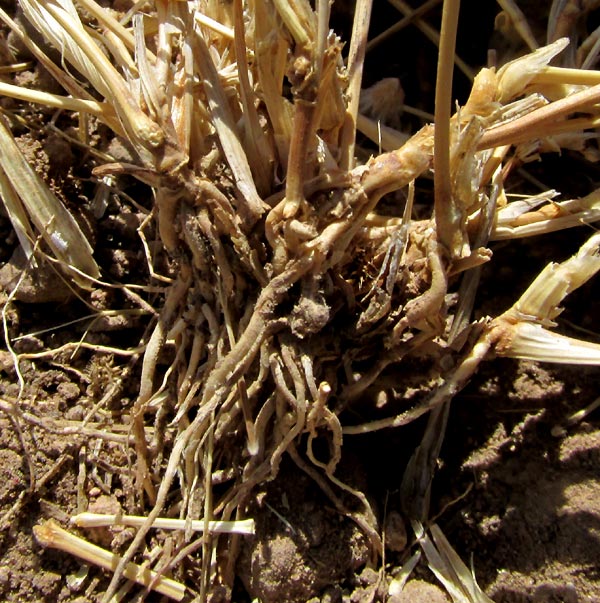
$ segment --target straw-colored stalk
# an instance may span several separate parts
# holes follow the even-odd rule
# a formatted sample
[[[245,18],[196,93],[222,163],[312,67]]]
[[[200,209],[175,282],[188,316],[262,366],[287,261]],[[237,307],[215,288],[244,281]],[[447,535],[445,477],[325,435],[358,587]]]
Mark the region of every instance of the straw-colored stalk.
[[[231,533],[251,535],[255,532],[254,520],[218,521],[190,520],[190,521],[171,518],[157,518],[151,526],[156,529],[204,531],[207,527],[211,533]],[[71,517],[71,523],[79,527],[90,528],[112,526],[124,526],[141,527],[146,521],[146,517],[126,515],[102,514],[84,512]]]
[[[120,556],[104,549],[70,533],[62,528],[53,520],[49,520],[39,525],[33,527],[33,531],[37,540],[42,546],[61,550],[82,559],[87,562],[109,570],[114,571],[121,560]],[[131,562],[127,562],[122,575],[128,579],[177,601],[181,601],[185,595],[185,586],[179,582],[163,576],[154,571]]]

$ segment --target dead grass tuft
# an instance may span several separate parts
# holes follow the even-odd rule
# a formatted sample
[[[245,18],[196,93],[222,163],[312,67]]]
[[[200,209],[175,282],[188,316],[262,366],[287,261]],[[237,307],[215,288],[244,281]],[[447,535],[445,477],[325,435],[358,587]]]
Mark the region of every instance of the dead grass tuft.
[[[489,241],[548,233],[600,220],[598,190],[580,199],[554,201],[554,191],[535,197],[508,195],[507,181],[520,164],[544,152],[570,148],[585,151],[600,117],[600,73],[582,68],[599,45],[575,40],[560,67],[548,66],[569,44],[566,12],[552,11],[548,46],[540,46],[515,2],[500,2],[504,15],[532,51],[499,68],[489,67],[476,73],[454,55],[459,2],[444,1],[441,38],[422,18],[438,2],[429,2],[398,23],[403,28],[410,20],[440,43],[435,122],[409,134],[371,123],[371,137],[379,136],[384,150],[358,163],[356,124],[370,125],[359,104],[371,1],[358,0],[347,60],[343,55],[343,41],[329,29],[330,3],[318,0],[314,9],[307,0],[156,2],[151,11],[120,14],[87,0],[18,0],[29,25],[44,39],[39,45],[4,11],[0,17],[65,90],[65,97],[1,84],[1,94],[78,114],[81,126],[93,118],[127,143],[132,161],[97,161],[95,175],[104,186],[125,173],[152,187],[154,205],[139,233],[154,219],[159,241],[144,244],[152,277],[139,289],[118,283],[152,320],[140,344],[122,351],[84,342],[15,356],[16,369],[21,361],[88,347],[100,354],[122,354],[141,365],[139,392],[123,421],[130,433],[113,436],[131,446],[139,529],[122,558],[100,556],[115,574],[103,600],[109,601],[126,577],[179,599],[183,586],[161,576],[166,571],[185,581],[184,555],[202,568],[202,583],[186,585],[202,601],[218,584],[230,589],[239,535],[218,533],[210,526],[243,518],[255,488],[275,477],[285,454],[317,482],[336,509],[356,522],[367,538],[375,560],[383,551],[377,512],[362,490],[343,482],[336,473],[345,436],[405,425],[431,412],[425,437],[408,466],[403,484],[404,508],[430,561],[455,600],[487,601],[436,525],[427,537],[417,521],[427,522],[430,487],[447,417],[447,404],[486,359],[496,354],[554,362],[600,363],[600,346],[552,333],[563,298],[599,270],[598,235],[593,235],[576,256],[559,265],[551,263],[511,309],[499,317],[472,320],[481,265],[493,260]],[[0,126],[0,192],[7,212],[31,263],[46,255],[83,299],[110,286],[82,229],[20,153],[9,127],[15,117],[6,111]],[[428,357],[439,379],[424,399],[395,416],[350,424],[346,413],[359,400],[375,400],[390,389],[383,372],[412,359]],[[158,574],[133,566],[151,528],[165,525],[162,517],[178,517],[182,531],[157,555]],[[433,172],[435,201],[427,218],[414,217],[415,183]],[[454,63],[474,79],[471,96],[456,112],[451,94]],[[17,421],[28,421],[15,399],[0,406]],[[325,458],[312,449],[317,438],[329,442]],[[93,415],[80,425],[80,433],[92,438]],[[188,548],[199,522],[205,523],[202,540]],[[46,526],[35,530],[44,545],[54,538]],[[399,207],[396,192],[405,191],[408,201]],[[6,346],[12,341],[5,323]],[[61,63],[49,58],[58,50]],[[170,265],[168,274],[154,268]]]

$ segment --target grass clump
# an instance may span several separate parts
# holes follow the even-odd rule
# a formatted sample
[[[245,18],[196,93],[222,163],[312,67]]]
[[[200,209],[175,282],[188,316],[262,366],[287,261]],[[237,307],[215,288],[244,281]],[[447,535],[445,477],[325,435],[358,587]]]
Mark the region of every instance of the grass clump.
[[[469,100],[454,112],[451,86],[459,2],[443,2],[434,122],[411,134],[380,128],[384,148],[364,162],[357,161],[357,124],[369,124],[359,102],[371,3],[358,0],[347,59],[343,42],[329,27],[331,4],[307,1],[157,2],[120,15],[89,0],[19,0],[24,21],[0,13],[5,24],[62,87],[64,94],[27,91],[5,82],[2,94],[78,114],[82,146],[87,144],[88,128],[106,128],[128,146],[129,161],[96,155],[93,173],[100,187],[131,175],[152,190],[140,234],[157,229],[152,246],[144,238],[149,278],[145,284],[110,283],[94,259],[85,234],[20,155],[7,125],[17,119],[7,111],[1,126],[0,187],[7,212],[31,263],[41,258],[55,266],[85,302],[94,290],[121,288],[151,318],[139,344],[131,350],[128,372],[141,365],[137,398],[119,419],[130,430],[137,510],[146,517],[115,569],[105,600],[113,596],[154,523],[163,515],[186,520],[176,543],[202,571],[195,593],[202,601],[217,584],[231,589],[240,536],[211,533],[209,522],[242,519],[255,489],[276,476],[285,454],[317,482],[338,512],[354,519],[366,537],[375,560],[383,553],[379,518],[366,494],[336,475],[345,436],[406,425],[429,412],[426,434],[406,468],[402,493],[404,510],[431,559],[439,542],[462,578],[455,600],[484,600],[436,527],[430,540],[418,523],[427,522],[431,484],[450,402],[485,359],[497,355],[553,362],[600,363],[599,346],[558,335],[551,330],[564,298],[599,270],[597,234],[571,259],[548,267],[509,311],[499,316],[472,320],[481,266],[492,260],[489,241],[541,234],[598,220],[600,213],[597,190],[583,198],[554,202],[555,193],[514,200],[507,192],[507,180],[521,162],[548,149],[585,148],[598,117],[599,75],[578,63],[550,66],[569,44],[562,36],[502,66],[482,69],[475,75]],[[350,422],[348,410],[394,391],[402,401],[402,383],[389,387],[390,370],[412,361],[429,362],[438,378],[416,405],[407,399],[398,414]],[[414,184],[434,171],[434,200],[427,216],[417,218],[413,209],[422,191]],[[513,2],[499,3],[530,47],[536,40]],[[159,566],[184,578],[180,555],[164,549]],[[206,521],[204,535],[191,546],[192,522]],[[315,452],[317,439],[328,443],[325,457]],[[567,18],[556,9],[554,31]]]

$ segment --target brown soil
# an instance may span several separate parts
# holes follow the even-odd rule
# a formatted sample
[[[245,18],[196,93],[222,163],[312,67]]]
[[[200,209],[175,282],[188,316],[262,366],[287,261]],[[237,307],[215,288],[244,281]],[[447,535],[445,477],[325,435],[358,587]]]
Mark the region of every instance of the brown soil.
[[[497,603],[571,602],[592,603],[600,599],[600,488],[597,471],[600,460],[600,428],[596,413],[557,437],[551,433],[570,414],[593,400],[600,385],[600,375],[596,369],[543,367],[532,363],[498,360],[488,365],[454,403],[434,496],[438,524],[465,560],[472,558],[478,582]],[[76,603],[92,602],[107,583],[106,575],[62,553],[41,549],[33,539],[32,526],[49,516],[63,522],[82,508],[111,513],[127,507],[128,472],[125,446],[92,438],[59,434],[21,422],[21,437],[5,414],[0,415],[0,551],[0,602],[53,601]],[[236,570],[239,580],[235,601],[346,601],[359,602],[376,600],[381,576],[368,565],[369,548],[355,523],[340,516],[313,482],[291,462],[284,463],[277,479],[258,492],[248,514],[257,521],[257,536],[244,540]],[[386,576],[393,576],[407,557],[406,532],[400,519],[397,496],[405,456],[411,452],[402,435],[385,432],[346,439],[342,473],[348,482],[363,489],[375,501],[387,531]],[[26,385],[23,412],[30,412],[51,425],[62,418],[79,419],[92,407],[95,398],[90,376],[95,368],[92,362],[82,366],[82,374],[41,363],[21,365]],[[132,533],[88,530],[85,535],[114,550],[123,550]],[[410,600],[406,592],[393,602],[446,600],[440,590],[434,596],[422,582],[415,582]],[[13,398],[18,390],[9,358],[4,354],[1,396]],[[421,579],[436,582],[427,570],[419,570]],[[30,462],[37,480],[30,491]]]
[[[431,514],[466,563],[471,559],[480,586],[498,603],[592,603],[600,600],[600,424],[598,410],[574,426],[558,429],[570,414],[594,401],[600,389],[600,371],[591,368],[542,366],[526,362],[496,360],[486,364],[475,379],[453,402],[440,470],[434,485]],[[86,509],[134,512],[129,449],[123,442],[105,441],[93,435],[70,434],[68,421],[82,421],[120,375],[126,375],[122,389],[105,411],[107,421],[129,406],[137,391],[138,366],[128,367],[129,358],[79,351],[48,359],[21,360],[22,392],[11,356],[5,347],[0,353],[0,400],[20,400],[21,417],[0,411],[0,601],[9,603],[47,601],[81,603],[96,601],[108,583],[107,574],[63,553],[42,549],[33,539],[32,526],[50,517],[67,526],[69,516]],[[424,424],[418,422],[409,428],[363,436],[347,436],[338,473],[345,482],[367,494],[384,529],[387,548],[384,567],[372,565],[366,539],[354,522],[340,515],[314,481],[289,460],[284,460],[277,479],[255,491],[248,513],[257,523],[256,537],[242,539],[236,567],[234,601],[360,603],[385,599],[386,585],[416,548],[410,531],[403,525],[399,505],[399,489],[405,463],[420,438]],[[81,339],[87,328],[87,341],[126,348],[138,344],[145,326],[143,317],[123,322],[106,319],[102,324],[84,319],[90,313],[44,265],[32,271],[9,305],[8,292],[24,267],[7,217],[0,211],[0,278],[7,327],[17,352],[29,353]],[[482,314],[497,315],[508,307],[546,261],[563,259],[576,249],[583,234],[568,233],[496,250],[498,259],[485,277],[478,306]],[[108,275],[141,281],[146,277],[143,250],[135,232],[142,215],[128,202],[113,196],[103,219],[94,224],[95,254]],[[41,132],[22,132],[18,140],[36,166],[68,202],[70,195],[86,198],[89,192],[79,178],[85,175],[85,156]],[[598,284],[591,283],[569,301],[565,318],[588,330],[584,337],[598,342]],[[395,603],[449,601],[428,570],[420,567],[404,592],[387,598]],[[121,553],[132,539],[132,530],[81,531],[83,535]],[[124,179],[119,186],[137,199],[150,197],[141,185]],[[99,308],[127,304],[127,299],[107,299],[98,291],[90,301]],[[564,175],[555,183],[551,171],[543,174],[550,186],[566,185]],[[188,567],[186,577],[192,584],[200,570]],[[52,114],[30,109],[43,123]],[[408,80],[416,87],[424,81],[413,74]],[[27,73],[39,88],[39,73]],[[425,99],[425,91],[406,90]],[[147,601],[159,601],[158,595],[149,594]],[[218,590],[210,600],[220,601]]]

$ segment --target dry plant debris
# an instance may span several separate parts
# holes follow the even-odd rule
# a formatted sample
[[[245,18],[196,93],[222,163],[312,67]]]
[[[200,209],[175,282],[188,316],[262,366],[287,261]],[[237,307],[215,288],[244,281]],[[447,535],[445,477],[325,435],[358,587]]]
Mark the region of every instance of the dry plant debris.
[[[77,143],[91,153],[98,190],[97,219],[103,215],[102,199],[128,174],[150,187],[152,201],[132,200],[145,218],[137,227],[147,257],[148,281],[117,282],[99,269],[86,231],[24,157],[11,132],[23,126],[17,110],[4,110],[0,126],[0,194],[26,258],[26,269],[6,295],[3,312],[5,340],[21,385],[20,395],[0,406],[19,431],[37,419],[20,408],[27,395],[19,363],[42,357],[66,364],[86,347],[101,355],[129,358],[122,374],[103,384],[99,403],[82,423],[46,427],[114,441],[129,448],[134,479],[133,510],[144,517],[123,555],[101,563],[115,572],[103,600],[111,601],[123,579],[137,576],[134,561],[143,550],[150,530],[177,516],[180,534],[162,543],[154,571],[144,570],[142,583],[180,600],[184,582],[190,597],[203,600],[220,587],[230,598],[243,523],[255,490],[275,477],[286,455],[315,481],[337,511],[355,521],[369,545],[375,567],[383,551],[379,513],[361,490],[336,474],[345,438],[382,428],[399,428],[430,412],[426,435],[407,466],[403,485],[403,508],[433,567],[443,557],[442,582],[456,601],[487,601],[435,524],[426,536],[430,488],[450,400],[465,385],[483,360],[498,355],[551,362],[600,364],[600,346],[552,332],[564,298],[600,270],[600,235],[593,235],[572,259],[548,266],[505,314],[472,320],[481,265],[493,260],[489,241],[548,233],[600,220],[598,189],[584,197],[555,202],[556,192],[516,198],[505,189],[512,172],[544,152],[571,149],[594,153],[592,133],[599,123],[600,72],[592,71],[600,45],[572,34],[573,11],[588,12],[595,2],[553,2],[546,46],[540,46],[515,1],[500,2],[502,15],[532,51],[501,65],[474,71],[459,63],[474,80],[468,102],[454,110],[451,87],[459,1],[443,1],[438,70],[434,122],[409,135],[385,125],[369,130],[383,149],[361,164],[356,158],[357,124],[365,131],[389,112],[375,90],[359,104],[371,1],[358,0],[347,60],[343,42],[329,27],[329,1],[240,0],[138,3],[125,13],[86,0],[18,0],[19,19],[0,11],[5,27],[60,84],[61,93],[25,89],[5,80],[0,89],[5,96],[75,114]],[[8,326],[8,314],[27,271],[53,270],[104,326],[147,317],[142,340],[126,350],[83,340],[33,352],[17,351]],[[426,393],[416,402],[402,399],[402,383],[389,384],[390,370],[414,359],[427,362]],[[137,399],[113,421],[106,423],[106,409],[140,365]],[[350,420],[355,405],[395,396],[398,413],[374,420]],[[434,171],[434,198],[428,217],[415,218],[416,182]],[[102,128],[128,149],[122,158],[90,146],[90,134]],[[127,314],[91,302],[118,290],[136,307]],[[426,2],[408,18],[432,34],[422,16],[439,2]],[[52,523],[35,528],[41,543],[56,546]],[[226,534],[210,529],[214,522],[232,522]],[[200,540],[192,540],[199,521],[206,528]],[[108,522],[126,520],[117,513]]]

